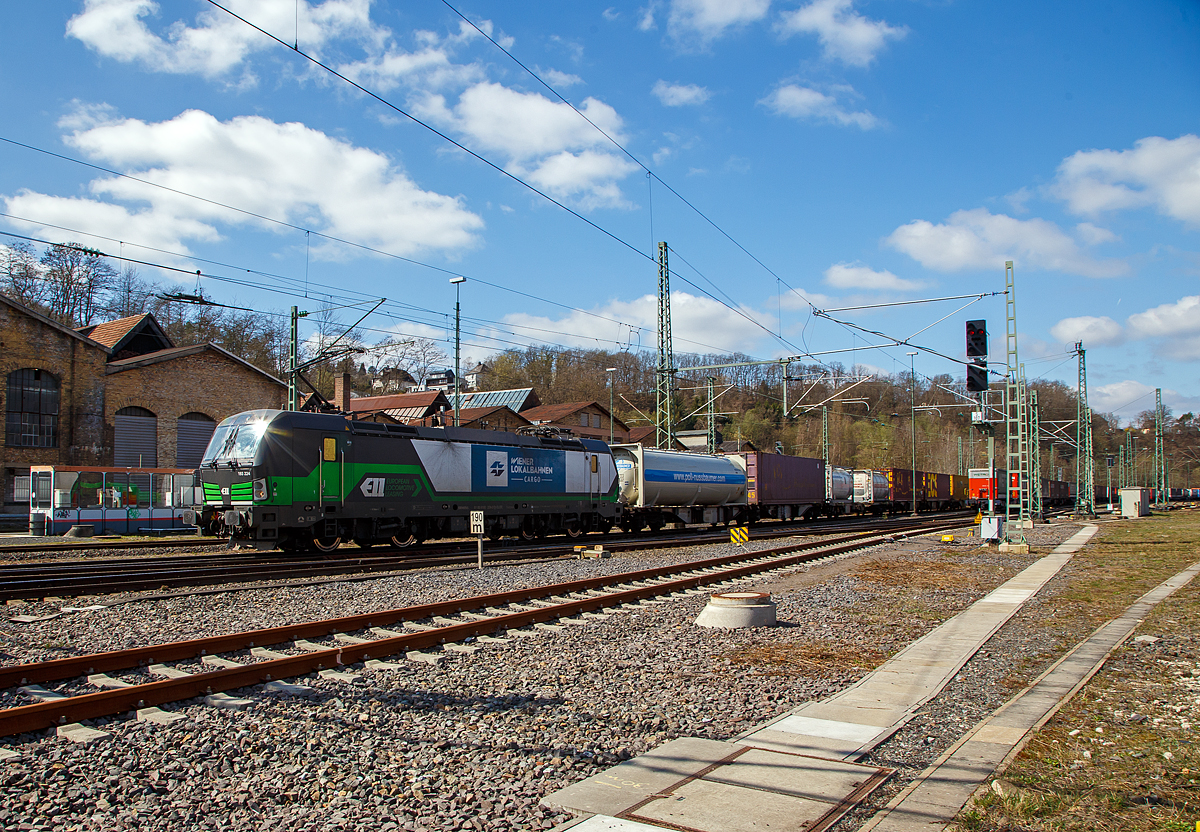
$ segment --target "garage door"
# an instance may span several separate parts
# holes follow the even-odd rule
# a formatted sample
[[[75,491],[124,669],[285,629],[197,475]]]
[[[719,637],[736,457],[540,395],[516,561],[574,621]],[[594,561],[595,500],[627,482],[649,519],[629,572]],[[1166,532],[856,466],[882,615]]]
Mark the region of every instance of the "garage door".
[[[202,413],[193,412],[180,416],[177,425],[177,446],[175,468],[195,468],[199,466],[204,452],[216,426],[216,421]]]
[[[157,467],[157,417],[148,409],[137,407],[127,407],[117,411],[114,420],[114,465],[122,467]]]

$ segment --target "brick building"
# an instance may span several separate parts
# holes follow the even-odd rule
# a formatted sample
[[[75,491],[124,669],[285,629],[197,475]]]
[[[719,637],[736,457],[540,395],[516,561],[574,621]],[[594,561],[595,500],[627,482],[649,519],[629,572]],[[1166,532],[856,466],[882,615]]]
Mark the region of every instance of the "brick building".
[[[606,406],[594,401],[585,401],[533,407],[522,411],[521,415],[534,424],[568,429],[577,436],[599,439],[608,441],[611,433],[614,442],[621,443],[628,441],[629,428],[619,419],[612,417]]]
[[[248,409],[281,407],[286,395],[286,384],[214,344],[176,347],[149,314],[72,330],[6,297],[0,295],[0,374],[6,382],[0,389],[0,405],[6,416],[5,442],[0,447],[0,486],[6,513],[19,513],[28,500],[27,490],[29,466],[40,464],[149,467],[194,467],[218,421]]]

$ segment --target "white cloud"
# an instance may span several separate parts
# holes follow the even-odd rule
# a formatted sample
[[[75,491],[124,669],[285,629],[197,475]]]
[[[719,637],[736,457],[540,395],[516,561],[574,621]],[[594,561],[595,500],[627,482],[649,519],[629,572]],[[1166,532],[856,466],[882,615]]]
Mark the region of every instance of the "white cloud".
[[[1192,225],[1200,225],[1200,137],[1189,134],[1173,140],[1157,137],[1140,139],[1133,149],[1121,151],[1105,150],[1079,151],[1062,162],[1050,192],[1067,202],[1070,210],[1078,214],[1094,215],[1107,211],[1146,207],[1152,207],[1160,213]]]
[[[1171,303],[1167,303],[1129,316],[1129,325],[1137,334],[1146,336],[1163,335],[1177,335],[1187,333],[1200,333],[1200,295],[1190,295]]]
[[[639,17],[637,27],[639,31],[649,31],[657,27],[655,17],[659,4],[656,0],[651,0],[646,7],[639,9]]]
[[[515,175],[529,178],[558,198],[575,199],[585,207],[620,207],[626,205],[616,182],[638,168],[635,164],[607,149],[610,145],[607,139],[568,105],[533,93],[524,93],[493,83],[481,83],[468,88],[452,108],[443,96],[430,96],[419,105],[421,115],[469,136],[474,145],[485,151],[500,153],[508,157],[507,169]],[[610,105],[588,97],[580,109],[592,122],[618,141],[624,141],[622,119]]]
[[[1071,344],[1082,341],[1085,348],[1117,344],[1124,340],[1124,331],[1120,324],[1108,317],[1081,316],[1061,320],[1051,328],[1051,335],[1058,341],[1065,344]]]
[[[899,40],[908,33],[907,27],[893,27],[882,21],[869,20],[853,10],[853,0],[816,0],[806,6],[783,14],[779,27],[784,36],[801,33],[818,35],[825,58],[853,66],[868,67],[889,40]]]
[[[632,349],[652,347],[657,324],[657,296],[648,294],[632,300],[614,300],[587,313],[573,312],[558,319],[521,313],[505,316],[505,324],[534,328],[530,330],[513,329],[519,336],[527,334],[533,340],[547,339],[571,346],[612,348],[614,344],[623,344]],[[731,312],[728,307],[712,299],[672,290],[672,328],[676,352],[728,352],[745,351],[747,346],[768,337],[762,328]],[[774,326],[774,316],[743,307],[744,314],[770,328]],[[490,334],[511,340],[512,334],[496,329]],[[562,334],[547,335],[546,330]],[[594,316],[621,322],[615,323]]]
[[[379,93],[389,92],[403,84],[410,84],[428,90],[442,89],[453,86],[460,86],[479,81],[484,77],[483,71],[479,66],[453,63],[447,50],[442,46],[424,48],[414,52],[407,52],[393,48],[384,53],[370,56],[359,61],[341,64],[337,68],[339,72],[354,81]]]
[[[831,286],[843,289],[901,291],[907,291],[921,288],[922,282],[903,279],[888,271],[875,271],[860,263],[840,263],[832,266],[824,272],[824,281]]]
[[[866,131],[879,125],[879,121],[874,115],[867,111],[854,112],[841,106],[834,97],[826,95],[814,89],[793,84],[785,84],[776,89],[773,93],[759,102],[778,115],[802,119],[806,118],[824,121],[843,126],[855,126]]]
[[[409,254],[432,249],[454,250],[472,246],[484,222],[455,198],[423,190],[381,154],[326,135],[297,123],[278,124],[254,115],[221,122],[206,112],[191,110],[165,122],[152,123],[131,119],[104,122],[72,133],[64,141],[89,157],[156,184],[397,254]],[[279,232],[280,227],[215,205],[126,179],[108,176],[89,183],[93,194],[121,204],[81,199],[65,199],[25,191],[4,200],[10,213],[186,252],[187,240],[217,240],[220,226],[251,225]],[[336,244],[319,244],[314,239],[314,251],[330,256],[343,255]]]
[[[215,8],[202,8],[193,27],[178,21],[162,26],[165,36],[152,31],[145,21],[157,17],[161,7],[152,0],[85,0],[83,11],[68,21],[67,35],[76,38],[101,55],[126,63],[140,63],[153,71],[221,77],[241,65],[251,53],[276,48],[276,44],[246,24]],[[298,36],[305,51],[317,52],[334,38],[350,37],[370,43],[379,43],[387,32],[373,26],[369,20],[370,0],[331,0],[315,5],[294,0],[227,0],[230,9],[260,27],[283,38]]]
[[[1114,413],[1127,421],[1132,419],[1145,410],[1153,409],[1155,400],[1155,387],[1136,380],[1125,380],[1109,384],[1089,387],[1088,403],[1095,411]],[[1162,388],[1163,404],[1177,413],[1200,411],[1200,397],[1185,395],[1173,389]]]
[[[708,101],[712,93],[704,87],[696,85],[671,84],[663,80],[658,80],[651,91],[665,106],[682,106],[702,104]]]
[[[1127,274],[1130,269],[1124,261],[1113,259],[1097,260],[1081,250],[1078,243],[1053,223],[1042,219],[1019,220],[1002,214],[991,214],[986,208],[956,211],[942,225],[919,219],[897,228],[886,240],[889,245],[913,258],[928,268],[949,272],[971,269],[1002,269],[1006,260],[1013,260],[1017,267],[1051,270],[1090,277],[1112,277]]]
[[[539,69],[538,74],[552,87],[557,89],[566,88],[584,83],[582,78],[576,75],[553,69]]]
[[[673,36],[680,40],[698,39],[701,44],[705,44],[721,36],[730,29],[763,19],[768,13],[771,0],[672,0],[668,16],[668,27]]]
[[[1110,230],[1099,227],[1091,223],[1083,222],[1075,226],[1076,234],[1086,245],[1098,245],[1103,243],[1119,241],[1119,237]]]
[[[111,240],[137,240],[138,245],[183,253],[189,253],[187,241],[215,242],[222,237],[213,225],[193,218],[175,216],[153,209],[132,210],[123,206],[91,199],[59,197],[23,190],[11,196],[0,196],[7,214],[27,218],[31,221],[7,220],[20,227],[31,229],[37,237],[65,242],[68,237],[88,244],[95,237],[94,246],[111,254]],[[64,232],[62,228],[78,229],[84,233]]]

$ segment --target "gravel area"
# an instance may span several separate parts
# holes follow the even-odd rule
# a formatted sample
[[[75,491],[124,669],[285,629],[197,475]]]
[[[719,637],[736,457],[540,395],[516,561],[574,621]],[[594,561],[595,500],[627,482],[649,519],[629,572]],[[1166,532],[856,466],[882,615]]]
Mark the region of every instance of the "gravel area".
[[[703,596],[614,613],[607,619],[485,646],[474,654],[449,654],[435,666],[405,661],[401,670],[366,671],[352,684],[313,677],[296,680],[314,689],[309,697],[280,696],[255,687],[238,693],[254,702],[244,711],[217,710],[192,701],[171,708],[188,718],[167,728],[121,718],[96,725],[114,736],[83,747],[55,737],[19,737],[20,759],[0,765],[0,829],[183,829],[394,830],[549,829],[570,817],[538,806],[542,796],[679,736],[729,738],[802,702],[841,690],[885,657],[965,607],[1032,561],[961,543],[947,547],[926,538],[873,548],[870,557],[845,557],[745,585],[772,591],[782,627],[740,631],[702,630],[691,623],[706,601]],[[130,603],[29,625],[5,624],[0,640],[6,664],[357,613],[716,556],[732,550],[725,545],[586,561],[430,571],[386,579]],[[1010,624],[956,677],[949,691],[875,754],[871,761],[901,769],[878,800],[885,800],[974,722],[1013,693],[1001,680],[1029,671],[1020,658],[1037,652],[1039,635]],[[871,561],[911,563],[933,575],[950,569],[954,582],[897,586],[879,583],[863,566]],[[899,620],[866,620],[863,610],[899,599],[913,612]],[[1077,525],[1035,528],[1030,543],[1048,547],[1068,537]],[[18,611],[35,614],[51,605],[37,604]],[[15,701],[8,690],[0,693],[0,706]],[[855,829],[865,812],[838,828]],[[73,682],[58,687],[67,693],[83,690]]]

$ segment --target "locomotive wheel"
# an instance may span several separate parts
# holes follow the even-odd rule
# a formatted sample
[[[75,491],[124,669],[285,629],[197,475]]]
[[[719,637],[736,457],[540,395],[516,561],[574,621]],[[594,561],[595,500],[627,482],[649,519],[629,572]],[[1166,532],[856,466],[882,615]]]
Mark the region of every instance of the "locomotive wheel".
[[[537,536],[537,532],[532,528],[523,526],[520,533],[522,539],[526,541],[533,541]]]
[[[314,535],[312,542],[315,549],[320,552],[327,553],[335,551],[341,545],[342,539],[339,537],[319,537]]]
[[[577,538],[583,535],[584,531],[582,525],[579,520],[571,520],[566,523],[565,529],[567,534],[570,538]]]
[[[391,543],[395,546],[401,548],[411,547],[417,543],[417,536],[411,532],[398,534],[391,537]]]

